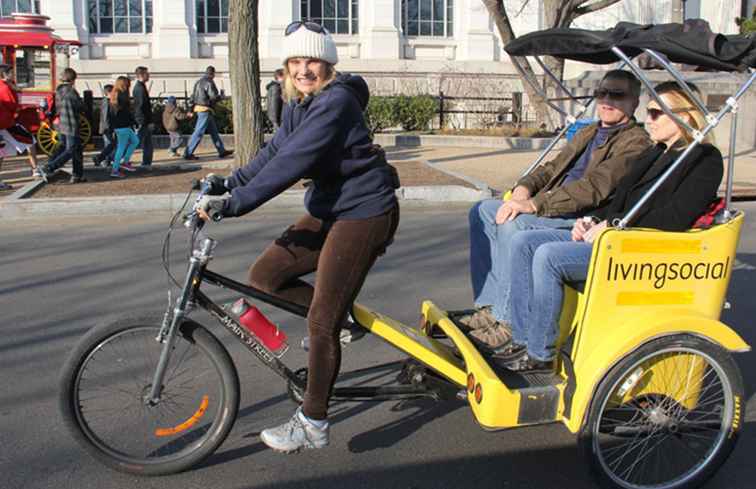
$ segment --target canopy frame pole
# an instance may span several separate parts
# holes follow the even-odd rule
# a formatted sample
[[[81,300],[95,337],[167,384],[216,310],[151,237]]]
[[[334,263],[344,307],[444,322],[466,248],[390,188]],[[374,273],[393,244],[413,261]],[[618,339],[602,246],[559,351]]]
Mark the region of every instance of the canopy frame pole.
[[[732,108],[730,134],[729,153],[728,158],[727,175],[725,199],[724,217],[726,221],[730,220],[732,216],[730,209],[732,200],[734,177],[735,148],[736,144],[737,121],[738,115],[738,108],[737,105]]]
[[[649,91],[649,93],[659,106],[663,112],[691,133],[697,140],[702,138],[701,132],[694,129],[690,125],[677,115],[662,101],[660,97],[653,88],[652,83],[646,76],[640,68],[636,66],[626,54],[619,48],[615,46],[611,49],[616,55],[626,62],[633,72]],[[670,65],[665,67],[671,74],[677,71]],[[711,125],[714,120],[707,119],[708,124]],[[678,74],[676,78],[680,76]]]
[[[737,102],[750,87],[756,79],[756,71],[754,71],[733,97],[728,98],[727,102],[705,127],[700,131],[693,131],[695,139],[640,199],[621,219],[617,219],[611,224],[618,229],[626,229],[629,223],[657,190],[681,164],[694,148],[701,144],[708,133],[721,122],[726,115],[737,110],[738,104]],[[727,186],[726,195],[732,193],[734,161],[734,133],[731,132],[729,171],[726,186]],[[658,97],[651,86],[649,81],[634,64],[629,63],[629,65],[655,97],[666,114],[670,109]],[[626,58],[619,48],[615,47],[611,49],[619,56]],[[673,72],[674,68],[669,66],[667,70]]]
[[[673,77],[688,96],[705,116],[708,122],[713,116],[700,99],[688,85],[687,83],[677,70],[665,59],[658,53],[645,47],[644,51],[662,65]]]
[[[544,100],[546,104],[567,120],[568,124],[572,124],[577,118],[551,101],[546,93],[540,85],[534,80],[526,76],[525,79],[531,86]],[[516,57],[512,57],[511,60],[518,66],[520,73],[525,73]],[[583,109],[580,113],[581,115],[584,111]]]
[[[542,69],[558,86],[570,99],[574,103],[578,104],[579,107],[583,108],[584,104],[580,101],[575,96],[554,73],[550,70],[539,56],[533,56]]]

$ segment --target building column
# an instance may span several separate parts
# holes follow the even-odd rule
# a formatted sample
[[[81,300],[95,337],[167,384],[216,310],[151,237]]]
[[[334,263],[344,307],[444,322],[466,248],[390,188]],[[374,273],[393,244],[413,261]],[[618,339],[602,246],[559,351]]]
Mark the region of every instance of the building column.
[[[260,7],[258,24],[260,32],[258,38],[260,43],[259,48],[261,59],[279,59],[283,49],[284,29],[294,20],[300,18],[300,13],[299,2],[294,0],[260,0]]]
[[[153,6],[152,58],[179,58],[184,59],[192,57],[192,45],[197,33],[190,27],[193,16],[193,4],[192,0],[154,1]]]
[[[459,60],[478,60],[491,61],[495,59],[495,37],[490,27],[490,16],[485,6],[479,0],[468,0],[458,2],[453,14],[459,17],[459,21],[455,18],[455,28],[459,30],[454,37],[460,41],[460,53]]]
[[[400,33],[399,26],[401,0],[372,0],[359,2],[360,28],[361,43],[364,47],[362,58],[371,59],[390,59],[395,60],[402,57],[400,53]]]
[[[76,17],[77,9],[74,1],[46,0],[42,0],[40,6],[41,14],[50,17],[48,24],[55,30],[55,34],[65,39],[74,40],[79,40],[79,33],[77,27],[77,21]],[[82,20],[82,22],[88,25],[88,18]]]

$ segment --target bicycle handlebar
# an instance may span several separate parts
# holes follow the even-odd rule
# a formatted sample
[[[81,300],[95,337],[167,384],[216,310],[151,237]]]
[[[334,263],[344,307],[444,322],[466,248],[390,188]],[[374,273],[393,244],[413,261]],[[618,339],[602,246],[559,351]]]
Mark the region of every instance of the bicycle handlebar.
[[[210,187],[203,181],[194,179],[192,182],[192,190],[199,190],[191,211],[187,216],[186,214],[184,223],[185,227],[192,229],[201,229],[205,224],[204,220],[200,218],[197,209],[200,203],[207,194]],[[208,216],[215,222],[219,222],[223,219],[222,208],[222,202],[217,200],[211,201],[207,212]]]

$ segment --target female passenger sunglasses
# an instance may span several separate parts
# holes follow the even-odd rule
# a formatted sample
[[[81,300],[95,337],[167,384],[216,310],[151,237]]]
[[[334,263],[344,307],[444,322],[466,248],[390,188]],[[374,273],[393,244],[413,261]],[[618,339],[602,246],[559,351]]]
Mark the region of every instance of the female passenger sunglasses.
[[[657,120],[661,116],[666,113],[660,109],[654,108],[647,108],[646,110],[648,117],[652,120]],[[681,113],[686,112],[694,109],[691,107],[684,107],[686,108],[671,109],[671,113]]]
[[[286,27],[285,32],[285,36],[292,34],[298,30],[302,26],[311,31],[320,34],[325,34],[329,32],[321,25],[314,22],[299,20],[301,21],[295,21],[291,23]]]

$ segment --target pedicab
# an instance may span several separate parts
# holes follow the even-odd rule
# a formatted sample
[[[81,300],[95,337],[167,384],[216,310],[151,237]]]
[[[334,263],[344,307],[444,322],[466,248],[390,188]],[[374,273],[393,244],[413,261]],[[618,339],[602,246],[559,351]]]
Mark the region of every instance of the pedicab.
[[[64,69],[69,67],[70,56],[76,53],[81,43],[74,40],[65,40],[54,34],[52,28],[47,25],[48,17],[43,15],[15,13],[8,18],[0,18],[0,52],[3,62],[13,66],[19,93],[19,107],[16,121],[35,136],[39,147],[48,155],[53,154],[59,141],[54,114],[54,94],[60,75]],[[80,134],[84,145],[89,143],[92,133],[91,122],[82,114],[80,121]]]
[[[687,488],[701,485],[722,465],[734,447],[745,417],[744,382],[731,354],[751,350],[735,331],[720,321],[744,215],[731,207],[736,120],[733,116],[725,208],[711,226],[680,233],[631,228],[627,225],[643,201],[596,239],[586,282],[568,286],[561,317],[560,357],[552,374],[521,374],[507,370],[471,343],[453,314],[425,300],[419,327],[412,327],[356,302],[350,314],[353,321],[410,357],[395,386],[339,386],[333,390],[333,400],[362,401],[422,397],[466,400],[476,421],[485,431],[560,422],[577,435],[578,445],[597,481],[607,488]],[[170,474],[188,469],[215,451],[226,438],[237,415],[240,393],[238,374],[229,353],[208,329],[188,316],[197,307],[205,310],[246,347],[248,352],[283,378],[293,401],[301,402],[307,379],[306,369],[293,370],[259,338],[246,329],[234,313],[212,301],[200,287],[209,283],[305,318],[308,310],[209,270],[217,242],[203,233],[203,222],[191,211],[183,220],[191,232],[189,266],[179,292],[162,317],[127,318],[91,329],[78,344],[63,367],[59,400],[65,423],[78,442],[95,458],[114,469],[140,475]],[[563,29],[535,32],[509,44],[506,51],[515,56],[551,55],[602,64],[622,62],[635,72],[666,113],[685,125],[660,99],[632,58],[644,52],[658,60],[673,78],[680,80],[682,75],[669,63],[678,62],[747,73],[747,79],[718,112],[710,113],[695,94],[690,94],[707,117],[707,127],[696,133],[693,147],[727,115],[737,113],[738,101],[754,81],[754,48],[749,39],[717,37],[718,46],[734,56],[696,51],[677,25],[665,26],[663,36],[652,26],[602,32]],[[686,156],[686,150],[661,179],[667,178]],[[190,195],[171,223],[172,230],[190,199]],[[658,188],[658,183],[644,196],[644,201]],[[199,185],[198,202],[206,188]]]

